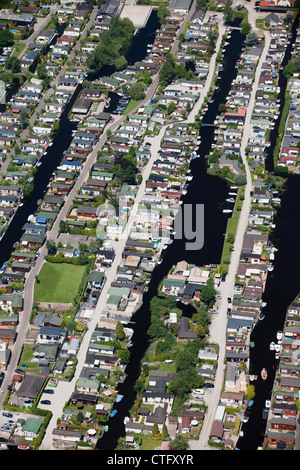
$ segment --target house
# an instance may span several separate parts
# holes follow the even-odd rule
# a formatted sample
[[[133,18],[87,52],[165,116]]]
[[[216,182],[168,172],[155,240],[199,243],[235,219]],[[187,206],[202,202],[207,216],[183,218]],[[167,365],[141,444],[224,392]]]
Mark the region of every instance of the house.
[[[195,339],[197,336],[195,331],[190,331],[189,326],[189,322],[187,318],[183,317],[179,319],[179,327],[177,337],[177,341],[181,342],[184,341]]]
[[[42,326],[44,327],[41,327],[38,334],[37,341],[38,342],[42,344],[49,344],[58,343],[62,344],[65,339],[67,332],[67,330],[60,328],[52,327],[48,327]]]
[[[46,380],[45,376],[38,375],[26,374],[17,392],[17,396],[20,398],[28,398],[32,400],[34,400],[39,394],[43,387]]]
[[[192,4],[192,0],[171,0],[170,3],[169,8],[172,13],[179,13],[184,14],[188,13],[190,9]]]
[[[31,441],[38,437],[41,427],[42,423],[42,419],[29,417],[31,418],[26,419],[22,427],[21,432],[22,436],[27,440]]]
[[[224,425],[222,420],[216,420],[216,418],[213,422],[212,428],[211,431],[210,438],[212,441],[216,441],[220,442],[223,440],[224,432]]]
[[[53,437],[53,441],[55,444],[55,441],[59,441],[60,445],[62,445],[66,447],[71,446],[73,447],[76,443],[78,441],[82,440],[83,436],[82,432],[80,431],[70,430],[66,429],[62,429],[58,428],[60,429],[53,429],[52,433]]]
[[[73,107],[72,112],[76,114],[84,114],[84,115],[88,113],[92,105],[93,101],[92,99],[80,98],[79,97]]]
[[[88,280],[88,286],[89,288],[98,289],[98,290],[102,288],[104,281],[105,278],[104,273],[96,270],[90,272]]]

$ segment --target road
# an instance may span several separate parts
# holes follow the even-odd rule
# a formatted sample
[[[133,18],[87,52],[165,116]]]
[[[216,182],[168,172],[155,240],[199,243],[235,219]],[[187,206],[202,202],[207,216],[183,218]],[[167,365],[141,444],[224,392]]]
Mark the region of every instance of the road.
[[[210,329],[210,342],[219,344],[219,350],[218,365],[214,382],[215,388],[210,390],[210,405],[206,414],[204,424],[198,441],[189,441],[190,445],[190,449],[205,450],[211,449],[207,443],[210,435],[212,425],[216,415],[217,408],[219,404],[220,395],[223,389],[225,368],[224,362],[225,356],[227,313],[228,304],[227,298],[232,298],[235,281],[235,277],[239,262],[244,237],[248,224],[248,219],[251,206],[251,200],[250,191],[252,191],[252,179],[245,152],[249,137],[251,126],[250,122],[253,109],[255,102],[255,96],[257,88],[262,64],[265,60],[270,44],[270,34],[265,31],[265,45],[257,67],[250,99],[247,108],[247,112],[241,144],[241,155],[246,171],[247,183],[245,187],[245,196],[239,220],[234,245],[234,249],[231,255],[231,259],[227,275],[225,281],[221,283],[220,292],[221,298],[217,315],[214,315]]]

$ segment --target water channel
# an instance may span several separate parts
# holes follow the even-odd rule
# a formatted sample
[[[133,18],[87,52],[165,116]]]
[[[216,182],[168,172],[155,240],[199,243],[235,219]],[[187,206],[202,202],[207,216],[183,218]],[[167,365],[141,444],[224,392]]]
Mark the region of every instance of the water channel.
[[[131,317],[134,324],[133,345],[131,349],[131,360],[126,369],[126,380],[118,386],[118,392],[124,396],[122,401],[114,406],[117,411],[115,417],[109,419],[108,423],[109,429],[97,443],[97,448],[101,450],[115,450],[119,438],[125,435],[124,417],[129,416],[129,411],[135,402],[136,394],[133,387],[139,376],[141,361],[149,344],[147,333],[150,323],[149,307],[150,301],[157,293],[158,287],[163,278],[175,264],[183,259],[189,263],[201,266],[208,264],[219,264],[222,252],[227,222],[227,215],[222,212],[225,200],[228,196],[229,187],[225,181],[215,176],[209,175],[206,170],[206,161],[205,157],[210,151],[214,138],[215,127],[206,124],[213,124],[218,112],[219,104],[224,103],[230,89],[231,83],[237,72],[235,65],[241,53],[242,45],[240,31],[234,30],[226,48],[224,59],[224,66],[218,81],[219,88],[214,91],[212,98],[212,102],[207,105],[208,109],[204,116],[200,130],[201,142],[198,152],[199,157],[191,161],[190,167],[193,179],[189,184],[187,194],[182,198],[185,204],[190,204],[194,207],[198,204],[203,204],[205,213],[204,224],[204,247],[199,251],[186,250],[185,245],[186,241],[184,237],[180,240],[176,239],[166,250],[161,264],[157,265],[152,275],[148,291],[144,294],[142,307]]]
[[[249,421],[243,425],[243,436],[238,439],[237,447],[242,450],[255,450],[262,445],[266,426],[266,420],[262,418],[262,413],[265,406],[265,401],[270,399],[279,360],[275,359],[274,351],[270,351],[269,346],[272,341],[276,342],[276,334],[278,330],[283,330],[286,312],[287,308],[300,291],[300,276],[299,272],[300,260],[300,249],[299,238],[300,220],[294,215],[299,212],[300,190],[300,175],[288,175],[286,179],[284,192],[280,194],[281,206],[275,216],[274,222],[276,227],[270,237],[271,241],[278,250],[275,255],[274,270],[269,273],[263,298],[267,304],[263,311],[265,318],[257,324],[251,335],[251,340],[254,344],[254,348],[250,350],[250,366],[251,374],[258,375],[258,379],[255,382],[255,394],[254,403],[249,412]],[[283,107],[287,81],[282,71],[280,71],[279,85],[281,89],[279,97],[281,100],[280,115],[270,136],[271,145],[268,149],[268,158],[266,164],[267,171],[274,171],[273,153],[278,133],[278,128]],[[298,22],[298,17],[293,25],[291,42],[286,50],[283,66],[287,63],[291,56],[292,45],[295,41]],[[264,366],[268,374],[267,380],[263,381],[259,373]]]

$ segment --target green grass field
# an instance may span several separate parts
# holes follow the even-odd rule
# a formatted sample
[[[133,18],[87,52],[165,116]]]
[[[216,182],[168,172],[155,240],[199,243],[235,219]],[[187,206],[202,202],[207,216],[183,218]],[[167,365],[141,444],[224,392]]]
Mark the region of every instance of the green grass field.
[[[49,302],[68,303],[72,303],[78,291],[79,286],[86,267],[84,266],[61,263],[55,263],[45,262],[42,267],[38,276],[38,282],[35,283],[34,298],[34,302]]]

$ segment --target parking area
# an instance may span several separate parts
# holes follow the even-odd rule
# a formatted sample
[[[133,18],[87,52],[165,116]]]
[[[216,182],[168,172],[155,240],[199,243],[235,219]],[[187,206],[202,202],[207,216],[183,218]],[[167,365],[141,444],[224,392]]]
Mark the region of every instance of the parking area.
[[[0,441],[4,442],[4,440],[8,440],[13,430],[22,426],[20,425],[28,418],[28,414],[20,412],[15,412],[7,411],[3,410],[0,415]]]

